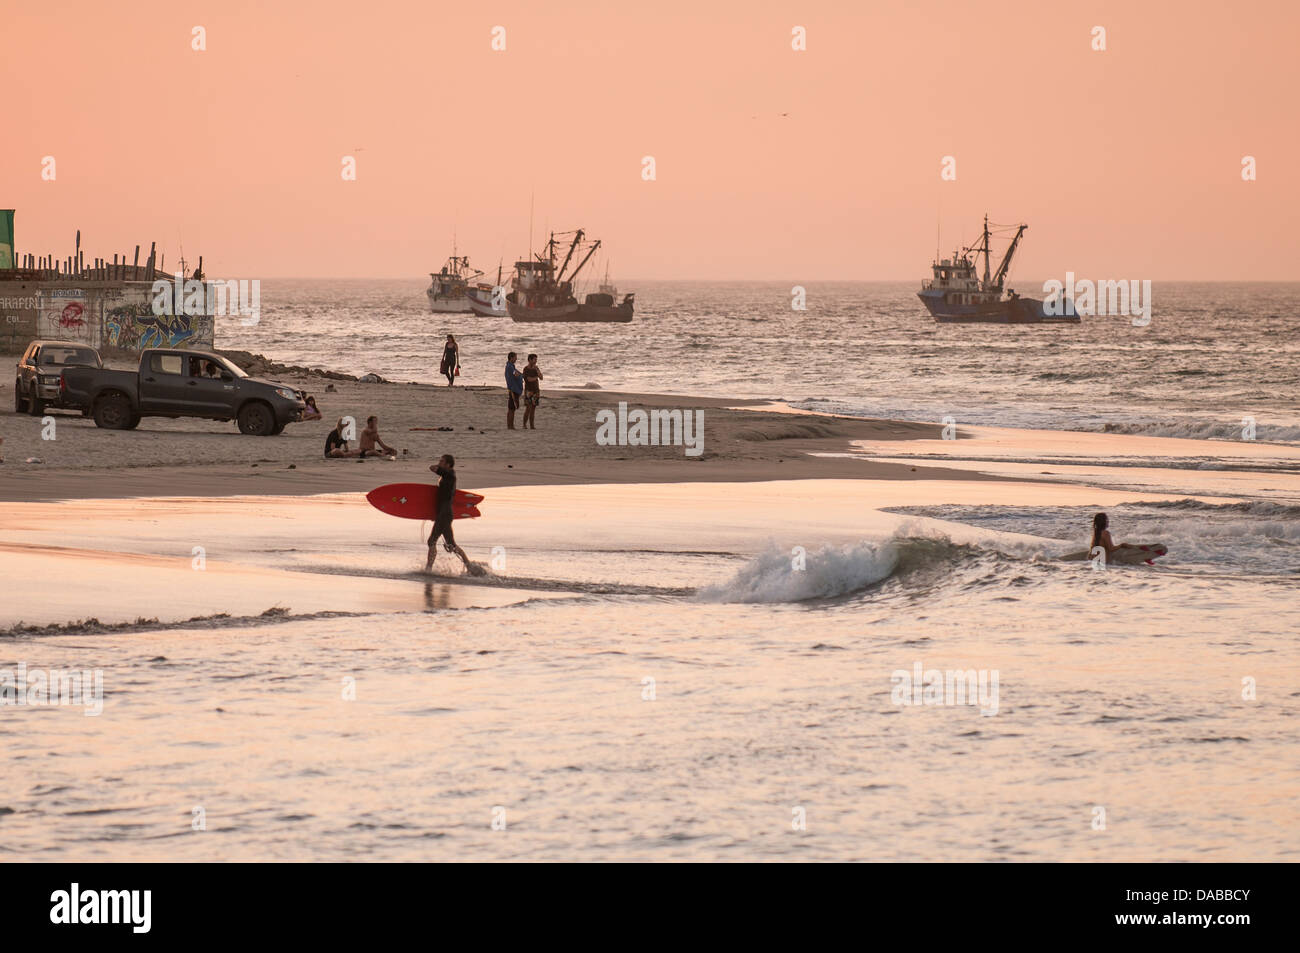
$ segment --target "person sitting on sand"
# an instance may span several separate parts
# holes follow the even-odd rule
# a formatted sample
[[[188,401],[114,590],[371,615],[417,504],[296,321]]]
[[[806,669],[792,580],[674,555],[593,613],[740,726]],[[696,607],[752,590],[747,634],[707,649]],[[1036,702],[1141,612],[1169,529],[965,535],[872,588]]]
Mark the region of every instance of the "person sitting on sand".
[[[539,382],[544,378],[537,364],[537,354],[529,354],[526,366],[522,372],[524,384],[524,416],[522,425],[524,429],[536,429],[535,420],[536,409],[540,400],[540,389]]]
[[[392,459],[396,459],[397,451],[387,445],[382,439],[379,434],[376,416],[372,415],[367,418],[367,426],[362,431],[360,437],[360,447],[359,456],[363,459],[369,456],[375,457],[386,456]],[[376,445],[383,451],[376,450]]]
[[[344,439],[342,435],[345,430],[344,418],[340,418],[337,423],[335,429],[331,431],[327,437],[324,453],[325,458],[336,458],[357,456],[359,451],[349,450],[348,441]]]
[[[323,417],[317,406],[314,396],[309,394],[305,398],[305,407],[302,420],[318,420]]]
[[[1099,547],[1103,548],[1108,560],[1117,550],[1136,548],[1128,543],[1118,544],[1114,543],[1108,529],[1108,516],[1104,513],[1097,513],[1093,519],[1092,540],[1089,549],[1090,553],[1095,551]]]
[[[482,568],[471,562],[464,551],[455,542],[452,528],[453,518],[453,500],[456,489],[457,477],[454,468],[454,458],[449,454],[444,454],[438,463],[430,466],[430,470],[440,476],[437,491],[438,505],[434,525],[428,541],[428,552],[425,571],[431,573],[436,553],[436,544],[439,537],[443,538],[446,551],[456,554],[461,558],[466,570],[474,575],[483,575]]]

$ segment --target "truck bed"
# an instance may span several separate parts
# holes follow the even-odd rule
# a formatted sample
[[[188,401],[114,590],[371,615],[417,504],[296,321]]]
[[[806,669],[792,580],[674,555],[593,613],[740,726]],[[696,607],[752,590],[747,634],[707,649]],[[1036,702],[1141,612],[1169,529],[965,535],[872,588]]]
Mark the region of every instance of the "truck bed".
[[[130,398],[133,404],[138,400],[138,373],[134,371],[103,369],[84,367],[73,367],[64,371],[64,380],[66,387],[66,399],[68,403],[83,409],[88,408],[93,397],[107,389],[120,390]]]

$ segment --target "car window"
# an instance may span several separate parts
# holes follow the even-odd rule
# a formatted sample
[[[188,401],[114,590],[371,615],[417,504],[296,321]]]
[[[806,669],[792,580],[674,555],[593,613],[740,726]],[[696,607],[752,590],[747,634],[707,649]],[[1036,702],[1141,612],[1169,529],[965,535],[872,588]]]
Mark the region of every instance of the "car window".
[[[222,357],[217,356],[217,370],[219,374],[224,372],[229,374],[236,379],[249,376],[244,371],[232,362]]]
[[[150,365],[152,372],[171,375],[180,375],[184,373],[182,356],[175,354],[155,354],[151,356]]]
[[[64,366],[98,366],[98,362],[94,351],[86,348],[46,346],[41,353],[39,363],[49,366],[53,365]]]

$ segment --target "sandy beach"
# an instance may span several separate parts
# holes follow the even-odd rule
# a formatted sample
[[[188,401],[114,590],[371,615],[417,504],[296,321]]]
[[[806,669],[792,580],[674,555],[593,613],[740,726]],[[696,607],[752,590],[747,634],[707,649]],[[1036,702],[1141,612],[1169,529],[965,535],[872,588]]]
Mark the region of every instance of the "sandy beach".
[[[324,419],[292,424],[279,437],[257,438],[239,434],[234,424],[191,419],[146,418],[134,432],[105,431],[78,414],[53,410],[55,439],[45,440],[42,420],[9,413],[0,416],[5,463],[0,471],[0,500],[20,501],[141,496],[210,496],[236,494],[300,495],[365,490],[383,482],[429,481],[428,466],[444,453],[454,454],[464,488],[546,484],[845,478],[940,478],[948,471],[929,464],[867,464],[813,454],[849,451],[855,442],[907,441],[939,437],[939,425],[773,411],[764,402],[595,390],[544,391],[536,431],[505,428],[506,388],[361,382],[288,374],[274,377],[315,395]],[[704,411],[703,454],[689,457],[680,446],[601,446],[596,442],[597,412],[617,409],[621,401],[633,408]],[[323,459],[324,439],[340,416],[351,415],[360,429],[369,414],[377,415],[382,438],[399,453],[397,460]]]

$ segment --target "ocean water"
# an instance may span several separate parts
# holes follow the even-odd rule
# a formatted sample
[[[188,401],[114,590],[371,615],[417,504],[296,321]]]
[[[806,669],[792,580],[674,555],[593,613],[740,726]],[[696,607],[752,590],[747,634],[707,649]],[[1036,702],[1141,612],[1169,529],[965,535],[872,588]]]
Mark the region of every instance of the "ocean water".
[[[1300,443],[1300,283],[1154,283],[1151,323],[1137,328],[1128,317],[1096,317],[1074,326],[937,325],[917,299],[918,282],[620,282],[621,289],[637,292],[637,317],[630,325],[517,325],[507,319],[429,314],[421,280],[402,281],[270,280],[263,283],[261,324],[246,328],[235,318],[217,319],[219,345],[261,352],[291,363],[315,364],[359,374],[372,371],[396,380],[435,381],[444,335],[454,332],[462,348],[463,378],[470,383],[499,383],[506,352],[537,352],[551,387],[598,384],[607,389],[781,399],[813,410],[935,422],[949,415],[961,424],[1228,439],[1240,438],[1244,417],[1254,417],[1256,439]],[[791,310],[791,288],[800,283],[807,291],[807,311]],[[1013,283],[1023,294],[1040,297],[1041,280]]]
[[[14,860],[1110,860],[1296,860],[1300,845],[1294,814],[1300,670],[1294,643],[1300,626],[1300,506],[1151,499],[1119,503],[1132,494],[1055,485],[810,481],[766,484],[493,489],[480,520],[457,531],[473,557],[489,564],[499,544],[509,559],[470,585],[440,556],[442,577],[422,577],[417,533],[380,532],[360,499],[321,498],[269,519],[279,501],[250,498],[205,502],[201,520],[181,505],[98,541],[107,550],[189,560],[184,526],[215,518],[233,541],[206,569],[253,588],[252,610],[177,625],[198,611],[183,581],[127,598],[133,582],[109,561],[118,596],[99,603],[100,626],[20,627],[0,642],[0,669],[101,669],[104,712],[87,717],[79,707],[0,707],[0,750],[4,750],[0,856]],[[1084,545],[1080,535],[1099,502],[1125,537],[1168,542],[1172,553],[1154,567],[1095,568],[1054,558]],[[925,696],[894,692],[919,666],[922,673],[973,672],[984,693],[924,705]],[[510,604],[469,606],[455,592],[516,592]],[[796,524],[767,518],[782,502],[809,516]],[[105,503],[100,526],[137,505]],[[83,579],[100,571],[82,558]]]
[[[0,505],[0,567],[11,585],[0,604],[0,692],[16,668],[102,670],[103,713],[88,717],[76,705],[0,705],[0,860],[1041,860],[1110,861],[1297,860],[1295,737],[1300,715],[1300,490],[1295,319],[1300,285],[1157,285],[1153,324],[1142,330],[1115,318],[1076,328],[937,327],[921,312],[910,284],[809,285],[809,312],[789,312],[786,285],[644,284],[633,326],[535,328],[424,312],[422,282],[266,282],[259,327],[218,327],[219,341],[297,363],[431,381],[445,330],[461,338],[465,381],[494,383],[504,350],[539,351],[549,384],[760,397],[825,411],[960,422],[969,439],[866,445],[845,452],[866,459],[921,459],[1035,482],[925,480],[495,488],[458,539],[491,574],[470,581],[442,555],[435,577],[421,575],[420,528],[379,517],[359,496]],[[1170,553],[1152,566],[1097,568],[1057,557],[1086,547],[1091,514],[1106,509],[1117,540],[1166,543]],[[956,695],[955,672],[973,672],[974,696]],[[1257,440],[1239,440],[1242,416],[1256,418]],[[191,572],[193,545],[207,547],[207,568]],[[933,672],[946,692],[925,695]]]

